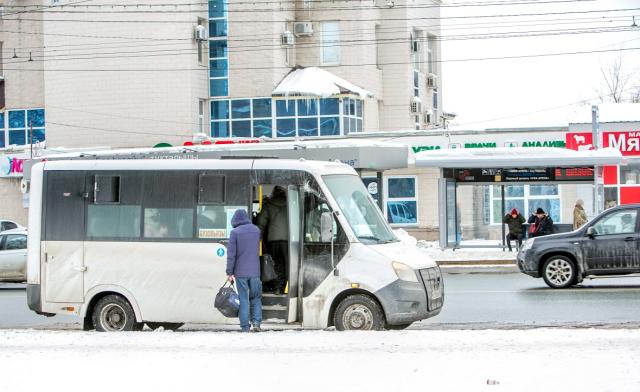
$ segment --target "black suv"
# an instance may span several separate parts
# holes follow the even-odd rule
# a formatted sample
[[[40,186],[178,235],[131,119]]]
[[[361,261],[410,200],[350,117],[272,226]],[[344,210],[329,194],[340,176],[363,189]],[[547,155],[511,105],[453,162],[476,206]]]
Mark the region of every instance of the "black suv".
[[[640,241],[639,226],[640,204],[617,206],[605,211],[576,231],[527,239],[518,253],[517,262],[520,271],[535,278],[543,278],[549,287],[556,288],[566,288],[581,282],[585,276],[622,275],[640,272]]]

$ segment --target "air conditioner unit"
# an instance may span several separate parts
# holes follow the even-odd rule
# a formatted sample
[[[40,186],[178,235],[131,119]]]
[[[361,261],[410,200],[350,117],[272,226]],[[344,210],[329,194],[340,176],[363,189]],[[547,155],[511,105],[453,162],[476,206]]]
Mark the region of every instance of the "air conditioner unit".
[[[433,88],[437,87],[437,76],[434,74],[428,73],[426,79],[426,84],[427,88]]]
[[[281,44],[285,46],[291,46],[295,44],[295,37],[293,33],[287,30],[281,36]]]
[[[421,100],[417,97],[413,97],[411,100],[410,107],[410,112],[413,114],[418,114],[422,112],[422,104]]]
[[[200,25],[196,25],[195,27],[194,34],[195,40],[199,42],[206,41],[207,39],[207,32],[205,26]]]
[[[297,36],[308,36],[312,35],[314,31],[312,22],[296,22],[293,24],[294,30],[294,34]]]

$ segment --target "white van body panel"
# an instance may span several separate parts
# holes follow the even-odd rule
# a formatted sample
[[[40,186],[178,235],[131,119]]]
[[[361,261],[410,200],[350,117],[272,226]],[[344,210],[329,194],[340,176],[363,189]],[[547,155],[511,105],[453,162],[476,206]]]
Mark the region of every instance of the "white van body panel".
[[[42,256],[41,251],[42,225],[43,218],[42,214],[43,198],[43,178],[44,164],[38,164],[33,167],[31,176],[28,224],[29,228],[29,239],[27,243],[28,254],[27,261],[27,284],[40,284],[41,272],[40,268],[41,266],[40,262]]]

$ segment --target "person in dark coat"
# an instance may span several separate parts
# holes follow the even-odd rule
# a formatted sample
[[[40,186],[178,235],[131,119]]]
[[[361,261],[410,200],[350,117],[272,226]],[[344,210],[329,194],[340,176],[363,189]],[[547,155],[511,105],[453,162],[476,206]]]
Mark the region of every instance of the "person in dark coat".
[[[515,207],[509,214],[505,215],[503,219],[503,223],[508,225],[508,233],[506,237],[506,241],[510,252],[512,251],[511,241],[515,239],[517,246],[518,250],[522,244],[523,232],[523,224],[525,221],[525,219],[519,212]]]
[[[535,224],[535,228],[533,233],[529,232],[529,237],[535,237],[547,235],[553,233],[553,222],[551,218],[545,212],[542,208],[538,208],[534,214],[532,214],[528,220],[528,224]]]
[[[289,268],[289,254],[288,241],[289,235],[288,226],[287,199],[286,190],[280,186],[275,186],[270,197],[264,199],[263,206],[257,217],[257,224],[261,231],[265,242],[268,253],[273,258],[275,271],[278,276],[275,282],[275,293],[279,295],[282,294],[286,286]]]
[[[226,273],[229,281],[236,282],[240,304],[239,313],[240,325],[243,332],[250,332],[250,320],[255,332],[261,331],[262,311],[262,285],[260,277],[260,265],[259,254],[260,232],[259,228],[252,224],[247,213],[244,209],[237,209],[234,214],[231,223],[233,228],[230,234],[227,250],[227,264]]]

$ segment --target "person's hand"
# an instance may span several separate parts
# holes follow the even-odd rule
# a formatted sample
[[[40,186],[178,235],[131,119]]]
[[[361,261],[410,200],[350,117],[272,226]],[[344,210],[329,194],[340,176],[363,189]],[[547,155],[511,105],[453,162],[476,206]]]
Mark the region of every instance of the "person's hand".
[[[235,276],[233,275],[228,275],[227,278],[228,281],[232,283],[235,281]]]

